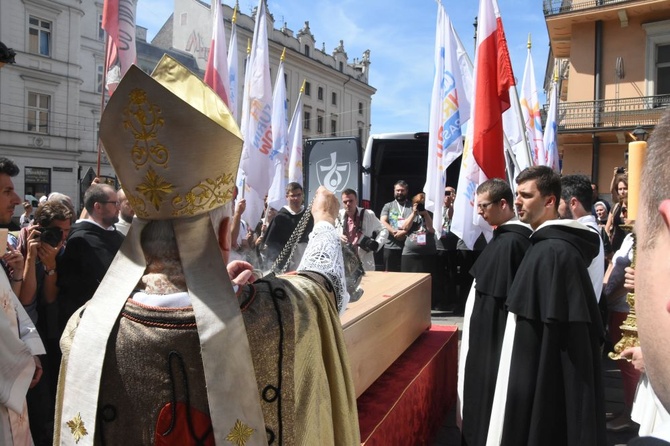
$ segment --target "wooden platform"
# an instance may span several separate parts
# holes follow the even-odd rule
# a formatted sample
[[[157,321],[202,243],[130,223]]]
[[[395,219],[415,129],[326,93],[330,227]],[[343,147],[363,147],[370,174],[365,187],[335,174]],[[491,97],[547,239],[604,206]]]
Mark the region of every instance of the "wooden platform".
[[[421,334],[430,327],[431,279],[429,274],[415,273],[369,272],[363,277],[361,287],[365,292],[359,301],[350,304],[341,318],[357,397],[361,394],[390,367]]]

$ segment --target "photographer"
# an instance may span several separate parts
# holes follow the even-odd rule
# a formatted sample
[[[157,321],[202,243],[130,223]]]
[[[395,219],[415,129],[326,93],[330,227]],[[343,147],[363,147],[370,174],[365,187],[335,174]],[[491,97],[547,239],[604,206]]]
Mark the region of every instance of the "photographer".
[[[72,212],[67,206],[57,201],[48,201],[39,206],[35,214],[34,225],[22,229],[20,236],[20,249],[26,258],[24,270],[24,284],[21,289],[19,299],[38,330],[46,349],[47,356],[41,358],[44,369],[44,376],[37,386],[29,391],[27,397],[28,410],[32,435],[36,444],[50,444],[53,432],[53,420],[56,387],[60,357],[58,342],[60,337],[57,308],[55,302],[58,293],[57,282],[56,257],[63,252],[64,243],[70,231]]]
[[[436,240],[433,227],[432,214],[425,209],[425,193],[419,193],[412,198],[412,211],[408,218],[404,221],[402,229],[407,232],[407,236],[403,249],[401,259],[401,272],[417,272],[430,273],[432,278],[432,292],[431,305],[435,307],[439,293],[437,286],[436,274],[437,256]]]
[[[380,221],[375,215],[373,211],[364,209],[358,207],[357,194],[353,189],[345,189],[341,196],[343,207],[339,212],[338,218],[336,224],[336,228],[341,234],[341,239],[344,243],[348,243],[357,247],[357,253],[366,271],[375,271],[375,266],[374,253],[380,250],[384,245],[388,236],[388,232],[382,225]]]

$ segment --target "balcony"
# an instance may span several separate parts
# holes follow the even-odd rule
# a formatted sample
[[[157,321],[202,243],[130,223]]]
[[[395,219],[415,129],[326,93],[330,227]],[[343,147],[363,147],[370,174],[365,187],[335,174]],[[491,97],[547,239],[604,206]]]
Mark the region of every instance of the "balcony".
[[[578,11],[582,11],[612,5],[626,3],[633,3],[637,0],[543,0],[543,8],[545,17]]]
[[[558,131],[572,133],[589,132],[611,130],[632,129],[638,126],[655,126],[663,114],[670,106],[670,94],[654,96],[593,101],[563,102],[559,103],[558,118]],[[548,106],[544,106],[546,112]]]

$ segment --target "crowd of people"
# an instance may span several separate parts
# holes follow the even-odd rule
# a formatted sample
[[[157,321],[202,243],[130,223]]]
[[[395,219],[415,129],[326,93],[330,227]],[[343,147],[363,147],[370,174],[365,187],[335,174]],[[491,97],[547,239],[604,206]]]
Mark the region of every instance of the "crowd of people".
[[[656,435],[657,439],[638,438],[630,444],[670,444],[670,368],[667,364],[670,308],[667,251],[670,246],[670,162],[666,147],[670,138],[670,114],[666,115],[654,131],[643,177],[641,211],[636,223],[637,267],[632,269],[634,236],[621,227],[627,220],[627,177],[625,169],[615,169],[612,181],[612,205],[598,195],[597,187],[586,175],[560,175],[545,166],[531,166],[516,177],[515,192],[504,179],[488,179],[476,189],[477,213],[494,228],[492,240],[481,239],[475,250],[467,250],[451,229],[456,189],[446,186],[441,217],[427,211],[424,193],[409,197],[409,185],[400,179],[393,185],[393,200],[385,204],[380,215],[359,206],[357,190],[345,189],[337,196],[320,187],[310,208],[305,207],[303,185],[291,182],[286,189],[286,206],[277,210],[267,205],[259,222],[245,221],[246,199],[230,183],[231,197],[194,208],[186,215],[167,209],[192,190],[174,184],[197,184],[230,169],[213,140],[203,140],[197,157],[176,146],[170,149],[180,168],[161,172],[175,198],[156,195],[151,203],[140,203],[134,192],[140,190],[153,166],[136,163],[123,149],[133,137],[118,117],[130,90],[142,86],[153,100],[164,105],[166,123],[178,112],[158,81],[131,69],[108,106],[100,133],[124,189],[95,181],[83,195],[83,210],[78,214],[70,197],[52,192],[36,206],[19,198],[11,181],[20,171],[12,160],[0,157],[0,226],[10,225],[16,206],[24,205],[17,232],[9,232],[0,277],[3,307],[0,390],[0,443],[5,444],[120,444],[129,440],[145,444],[224,444],[360,444],[355,397],[339,319],[350,299],[341,245],[349,245],[366,271],[420,272],[432,275],[432,308],[464,313],[458,384],[463,445],[606,445],[606,430],[619,431],[641,424],[640,433]],[[605,338],[616,344],[629,311],[626,293],[637,293],[641,345],[621,352],[630,362],[620,361],[625,408],[621,414],[606,415],[601,360]],[[217,123],[211,135],[229,138],[230,131]],[[228,151],[238,157],[241,144],[234,141]],[[441,232],[435,232],[433,218],[441,218]],[[642,403],[640,385],[649,397]],[[659,167],[661,178],[650,174]]]

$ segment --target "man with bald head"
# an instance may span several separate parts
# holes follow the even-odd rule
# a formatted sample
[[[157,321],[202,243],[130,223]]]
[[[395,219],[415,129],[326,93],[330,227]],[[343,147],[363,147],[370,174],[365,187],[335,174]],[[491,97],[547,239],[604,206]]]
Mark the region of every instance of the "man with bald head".
[[[122,188],[117,191],[118,207],[118,221],[115,225],[116,229],[120,232],[125,236],[128,232],[135,214]]]

